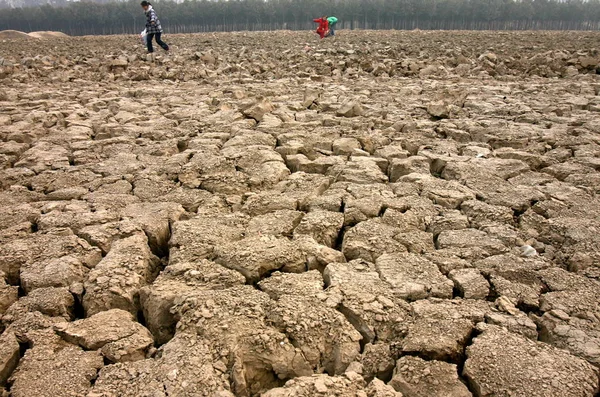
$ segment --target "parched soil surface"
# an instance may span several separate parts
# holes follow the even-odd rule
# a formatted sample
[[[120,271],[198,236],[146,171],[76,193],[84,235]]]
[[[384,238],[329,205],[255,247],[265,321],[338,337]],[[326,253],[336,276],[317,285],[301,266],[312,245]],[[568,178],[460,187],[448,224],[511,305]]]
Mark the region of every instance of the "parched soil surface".
[[[41,31],[26,33],[20,31],[10,30],[0,31],[0,40],[13,41],[17,40],[38,39],[53,39],[68,38],[69,36],[64,33],[60,32],[50,31]]]
[[[29,36],[40,39],[48,39],[65,38],[70,37],[64,33],[60,32],[50,31],[36,31],[38,32],[34,32],[28,33]],[[1,36],[1,31],[0,34]]]
[[[600,359],[600,88],[598,77],[598,33],[340,32],[335,40],[318,41],[310,32],[165,35],[173,53],[146,56],[137,36],[0,40],[0,389],[12,397],[231,396],[479,397],[488,396],[597,396]]]
[[[20,31],[12,30],[2,30],[4,31],[0,31],[0,40],[10,40],[23,39],[27,39],[31,37],[26,33]]]

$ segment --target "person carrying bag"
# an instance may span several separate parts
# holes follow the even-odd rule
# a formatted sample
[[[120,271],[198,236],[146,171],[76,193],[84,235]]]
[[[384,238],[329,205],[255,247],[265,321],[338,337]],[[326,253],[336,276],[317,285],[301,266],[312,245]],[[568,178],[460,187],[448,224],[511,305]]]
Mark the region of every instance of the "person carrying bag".
[[[161,40],[161,36],[163,32],[161,24],[159,20],[155,11],[152,6],[148,1],[145,0],[141,2],[142,9],[143,8],[147,18],[145,31],[142,33],[142,40],[146,32],[146,43],[149,54],[154,52],[152,42],[155,37],[155,39],[157,44],[166,51],[169,51],[169,47],[166,43]]]

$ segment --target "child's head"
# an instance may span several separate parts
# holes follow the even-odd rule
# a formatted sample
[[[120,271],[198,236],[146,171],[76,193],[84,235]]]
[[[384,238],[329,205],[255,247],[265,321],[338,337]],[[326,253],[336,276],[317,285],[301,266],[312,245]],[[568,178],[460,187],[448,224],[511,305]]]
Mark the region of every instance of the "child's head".
[[[145,10],[147,10],[150,5],[152,5],[147,1],[145,0],[141,2],[141,7]]]

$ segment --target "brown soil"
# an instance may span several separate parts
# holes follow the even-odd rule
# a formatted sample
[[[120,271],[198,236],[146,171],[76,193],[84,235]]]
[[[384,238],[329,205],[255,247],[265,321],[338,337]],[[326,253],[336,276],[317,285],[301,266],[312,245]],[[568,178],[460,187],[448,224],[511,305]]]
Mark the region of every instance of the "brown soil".
[[[31,37],[26,33],[18,31],[12,30],[3,30],[5,31],[0,31],[0,40],[6,40],[23,39],[27,39]]]
[[[32,32],[28,34],[29,36],[40,39],[46,39],[63,38],[70,37],[66,34],[61,32],[49,31],[38,31],[36,32]]]
[[[321,41],[311,32],[164,35],[172,50],[147,56],[137,36],[55,38],[60,46],[39,41],[0,40],[0,392],[13,396],[302,397],[307,396],[404,397],[597,396],[600,359],[600,125],[599,32],[339,32],[335,39]]]

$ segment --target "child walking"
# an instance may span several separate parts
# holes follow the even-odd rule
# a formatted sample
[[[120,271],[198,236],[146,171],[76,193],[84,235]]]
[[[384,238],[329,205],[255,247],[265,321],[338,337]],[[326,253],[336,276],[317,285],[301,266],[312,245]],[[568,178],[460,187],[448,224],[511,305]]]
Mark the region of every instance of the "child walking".
[[[157,44],[166,51],[169,51],[169,47],[166,43],[161,40],[161,36],[163,31],[160,21],[158,18],[156,13],[152,6],[148,1],[145,0],[141,2],[141,5],[144,10],[147,19],[146,23],[147,43],[147,47],[149,54],[154,52],[152,41],[155,38]]]
[[[315,19],[313,21],[319,24],[317,28],[316,33],[319,34],[320,38],[322,39],[327,36],[329,28],[329,24],[326,16],[323,16],[323,17]]]

